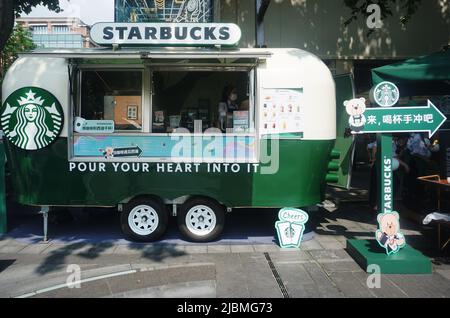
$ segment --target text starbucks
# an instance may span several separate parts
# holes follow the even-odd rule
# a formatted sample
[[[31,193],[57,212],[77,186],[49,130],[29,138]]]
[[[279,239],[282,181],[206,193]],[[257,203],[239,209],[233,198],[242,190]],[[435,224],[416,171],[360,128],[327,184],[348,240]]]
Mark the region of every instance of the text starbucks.
[[[96,23],[91,30],[91,37],[93,41],[100,45],[111,45],[115,44],[126,45],[214,45],[235,45],[240,39],[241,35],[241,31],[237,25],[229,23],[183,23],[179,24],[165,23]]]

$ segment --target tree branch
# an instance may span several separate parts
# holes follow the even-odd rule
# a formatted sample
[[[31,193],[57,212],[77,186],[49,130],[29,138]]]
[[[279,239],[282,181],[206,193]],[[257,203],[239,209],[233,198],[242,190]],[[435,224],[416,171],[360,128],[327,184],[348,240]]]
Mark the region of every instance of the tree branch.
[[[14,25],[14,0],[0,0],[0,51],[2,51],[13,29]]]

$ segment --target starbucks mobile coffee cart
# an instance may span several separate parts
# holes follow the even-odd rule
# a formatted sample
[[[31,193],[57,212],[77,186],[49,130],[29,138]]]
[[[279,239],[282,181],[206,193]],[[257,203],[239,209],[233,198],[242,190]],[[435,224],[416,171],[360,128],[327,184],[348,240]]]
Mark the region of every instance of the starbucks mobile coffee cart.
[[[303,207],[312,206],[322,201],[336,133],[336,112],[335,85],[330,71],[320,59],[309,53],[298,49],[246,49],[159,47],[106,48],[43,50],[21,55],[8,72],[3,83],[1,122],[6,138],[7,160],[11,174],[14,196],[21,204],[45,207],[116,207],[121,214],[122,230],[134,240],[149,241],[159,239],[166,229],[169,216],[177,216],[180,232],[190,240],[204,242],[217,238],[224,227],[225,212],[244,207],[259,208]],[[238,96],[239,110],[227,114],[227,126],[221,130],[219,106],[225,87],[232,87]]]

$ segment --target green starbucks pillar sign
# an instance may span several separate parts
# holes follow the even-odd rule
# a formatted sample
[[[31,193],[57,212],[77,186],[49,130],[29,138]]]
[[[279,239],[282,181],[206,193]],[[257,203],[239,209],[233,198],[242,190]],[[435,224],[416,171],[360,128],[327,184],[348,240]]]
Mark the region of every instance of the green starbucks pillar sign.
[[[393,211],[393,206],[394,202],[393,197],[393,156],[392,147],[393,139],[391,134],[379,134],[377,139],[378,143],[378,156],[377,161],[379,162],[378,177],[380,181],[379,184],[379,197],[378,202],[380,202],[379,209],[381,213],[389,213]]]
[[[399,214],[394,211],[394,198],[393,175],[396,168],[394,166],[393,145],[392,147],[393,139],[391,134],[380,134],[378,137],[378,143],[379,153],[378,160],[380,169],[378,178],[379,182],[379,209],[380,213],[377,218],[379,226],[375,236],[378,243],[381,247],[385,249],[387,255],[394,254],[400,251],[406,244],[404,236],[400,231]]]
[[[394,209],[394,198],[393,175],[398,166],[394,157],[392,133],[405,132],[428,132],[431,137],[446,121],[446,117],[429,101],[427,106],[421,107],[393,107],[398,103],[400,92],[395,84],[388,82],[383,82],[376,86],[372,92],[373,101],[381,108],[372,108],[366,109],[365,98],[354,99],[343,103],[350,117],[349,124],[352,134],[363,134],[374,133],[378,134],[378,158],[377,162],[378,172],[379,201],[378,229],[375,234],[375,244],[384,249],[386,258],[382,258],[374,251],[371,241],[358,242],[358,240],[348,240],[347,246],[350,253],[360,265],[367,268],[368,265],[380,265],[382,273],[431,273],[430,260],[411,248],[406,248],[406,240],[400,229],[400,216]],[[405,247],[405,252],[393,259],[393,254],[397,254]]]

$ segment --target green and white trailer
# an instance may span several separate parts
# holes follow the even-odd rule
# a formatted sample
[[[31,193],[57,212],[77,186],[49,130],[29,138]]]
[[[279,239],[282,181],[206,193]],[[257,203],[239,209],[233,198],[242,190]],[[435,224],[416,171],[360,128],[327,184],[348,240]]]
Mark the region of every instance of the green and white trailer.
[[[38,50],[22,55],[10,68],[3,82],[1,120],[6,142],[7,160],[12,179],[13,193],[18,202],[25,205],[47,207],[117,207],[120,212],[123,232],[134,240],[151,241],[159,239],[166,229],[169,216],[176,215],[181,233],[190,240],[202,242],[216,239],[224,228],[225,213],[238,208],[264,208],[307,207],[322,202],[327,181],[337,181],[337,175],[330,174],[330,170],[339,170],[339,163],[331,165],[336,137],[336,102],[335,83],[328,67],[314,55],[298,49],[148,48],[113,48]],[[218,107],[223,87],[232,82],[245,110],[226,118],[235,124],[225,132],[218,129]]]

